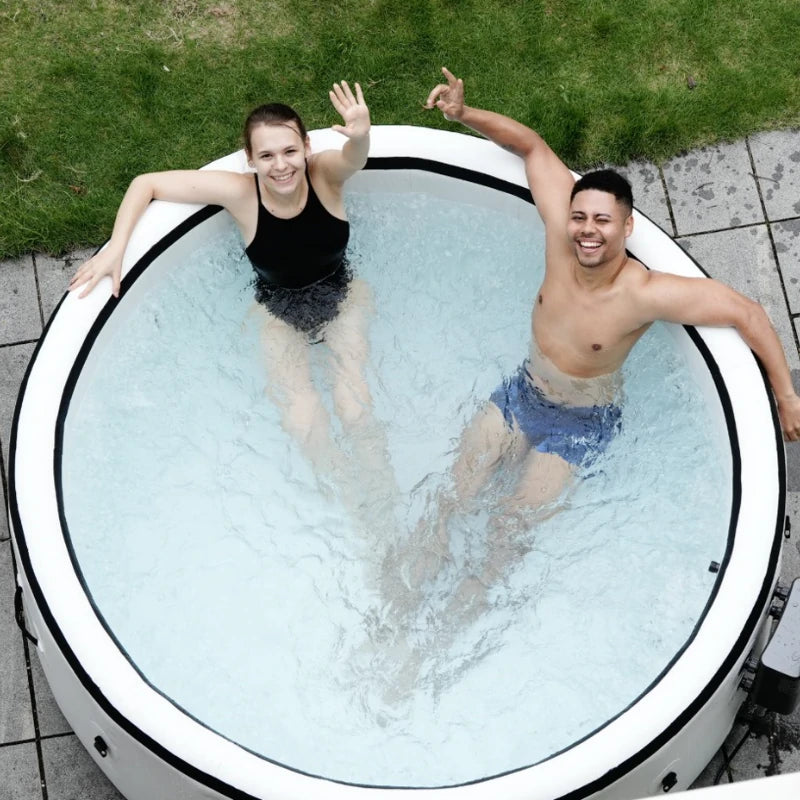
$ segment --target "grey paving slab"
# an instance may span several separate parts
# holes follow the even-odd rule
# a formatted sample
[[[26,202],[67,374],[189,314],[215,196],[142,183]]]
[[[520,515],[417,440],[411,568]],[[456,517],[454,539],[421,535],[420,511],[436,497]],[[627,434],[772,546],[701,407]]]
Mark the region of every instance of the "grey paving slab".
[[[0,271],[0,343],[16,342],[37,338],[41,333],[42,327],[32,258],[28,256],[23,258],[3,262]]]
[[[761,303],[767,311],[784,347],[790,369],[800,369],[800,361],[794,336],[794,329],[787,308],[766,224],[733,230],[706,234],[678,239],[679,244],[703,267],[710,276],[726,283],[738,291]]]
[[[678,235],[712,231],[765,221],[746,145],[743,141],[699,149],[673,159],[663,166],[663,170]]]
[[[800,772],[800,714],[795,714],[789,717],[779,717],[773,739],[777,761],[776,766],[778,772]]]
[[[762,133],[748,138],[757,176],[767,212],[768,219],[775,220],[800,216],[800,130],[792,130]]]
[[[66,291],[70,280],[76,268],[93,254],[96,248],[75,251],[63,257],[55,258],[42,254],[36,254],[33,258],[37,275],[42,312],[44,321],[47,322]]]
[[[30,665],[34,686],[36,705],[36,714],[40,736],[58,735],[72,732],[72,728],[61,712],[51,691],[37,654],[34,647],[30,659]]]
[[[4,347],[0,347],[0,443],[2,443],[2,453],[7,473],[8,463],[8,450],[11,425],[18,391],[35,346],[31,344]]]
[[[38,762],[35,744],[27,743],[0,748],[0,796],[5,800],[42,800],[42,793]]]
[[[635,207],[646,215],[656,224],[672,236],[676,234],[670,217],[666,194],[659,168],[650,162],[633,162],[624,166],[613,165],[613,168],[626,177],[632,186]]]
[[[13,602],[15,586],[10,542],[1,542],[0,547],[0,597],[6,598],[0,606],[0,670],[0,743],[8,743],[33,738],[35,734],[27,672],[22,636],[18,629],[14,615]]]
[[[771,760],[769,739],[766,734],[750,734],[731,762],[729,768],[724,769],[725,761],[722,751],[719,751],[693,785],[692,788],[699,788],[713,785],[717,779],[720,784],[749,780],[766,776],[774,773]],[[736,723],[723,746],[724,751],[730,756],[745,734],[747,725]]]
[[[789,498],[800,492],[800,443],[794,442],[786,442],[785,445],[787,476],[787,491]],[[795,525],[800,526],[800,517],[795,514],[791,521],[793,528],[797,533],[797,537],[800,542],[800,527],[794,527]],[[792,370],[792,379],[795,386],[800,386],[800,371]],[[787,498],[787,513],[789,513],[790,504]],[[800,561],[797,566],[800,567]]]
[[[49,800],[125,800],[122,796],[104,775],[87,751],[83,747],[75,735],[42,740],[42,750],[45,778]]]
[[[791,527],[790,537],[785,543],[782,554],[782,561],[781,576],[784,581],[790,581],[800,577],[800,491],[792,489],[792,483],[800,483],[796,474],[792,475],[793,469],[800,460],[800,447],[787,447],[787,470],[790,485],[786,500],[786,512],[790,519]],[[789,453],[793,454],[794,465],[789,457]]]
[[[790,311],[795,314],[800,313],[800,219],[793,219],[771,224],[778,262],[783,279],[789,304]]]
[[[730,776],[724,771],[720,775],[720,770],[726,762],[720,749],[692,785],[691,789],[701,788],[715,785],[715,783],[725,783],[730,782]],[[736,723],[733,727],[724,744],[723,747],[729,755],[735,745],[741,738],[746,730],[746,726]]]
[[[38,282],[43,319],[46,323],[64,294],[72,272],[69,261],[64,258],[55,258],[37,254],[34,259]]]

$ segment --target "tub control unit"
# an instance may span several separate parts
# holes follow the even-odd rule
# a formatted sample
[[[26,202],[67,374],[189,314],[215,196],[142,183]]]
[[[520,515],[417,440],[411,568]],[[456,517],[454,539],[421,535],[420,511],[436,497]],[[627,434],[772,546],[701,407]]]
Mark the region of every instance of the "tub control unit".
[[[776,599],[783,602],[782,608],[776,607],[779,620],[769,642],[764,650],[753,682],[752,699],[755,703],[773,711],[783,714],[788,714],[794,711],[800,698],[800,578],[794,580],[790,588],[779,586],[776,592]]]

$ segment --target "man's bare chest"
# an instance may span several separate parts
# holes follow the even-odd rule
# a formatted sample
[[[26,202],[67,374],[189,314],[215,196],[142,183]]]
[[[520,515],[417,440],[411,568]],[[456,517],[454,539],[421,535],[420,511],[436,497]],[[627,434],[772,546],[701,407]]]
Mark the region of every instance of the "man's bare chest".
[[[545,281],[535,299],[532,319],[533,333],[540,348],[564,369],[573,374],[599,374],[617,369],[640,334],[634,327],[629,308],[625,308],[624,299],[620,292],[596,293],[574,291],[555,281]]]

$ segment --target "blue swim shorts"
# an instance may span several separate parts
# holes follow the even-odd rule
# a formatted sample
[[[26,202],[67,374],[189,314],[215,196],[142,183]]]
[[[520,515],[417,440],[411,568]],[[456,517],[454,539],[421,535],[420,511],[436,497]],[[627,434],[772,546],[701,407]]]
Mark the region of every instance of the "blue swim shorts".
[[[513,377],[506,379],[492,394],[490,399],[501,411],[509,427],[513,428],[515,421],[534,449],[544,453],[554,453],[570,463],[579,466],[588,466],[603,453],[611,440],[621,427],[621,408],[616,405],[571,406],[551,402],[530,380],[524,364]]]

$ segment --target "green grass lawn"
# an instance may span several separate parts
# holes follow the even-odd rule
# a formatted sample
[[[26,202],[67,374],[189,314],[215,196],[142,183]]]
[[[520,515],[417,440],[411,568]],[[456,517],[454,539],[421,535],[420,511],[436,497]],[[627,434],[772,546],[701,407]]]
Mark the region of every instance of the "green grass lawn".
[[[311,128],[328,126],[336,120],[326,94],[331,83],[342,78],[362,82],[376,124],[402,123],[452,128],[439,114],[422,110],[422,103],[444,64],[466,80],[467,102],[507,113],[538,129],[571,166],[579,169],[600,162],[624,163],[637,157],[660,161],[684,149],[767,129],[797,125],[800,120],[800,4],[797,0],[329,0],[132,0],[0,0],[0,259],[31,251],[59,252],[104,241],[125,188],[137,172],[196,167],[241,147],[241,123],[251,107],[273,99],[294,104]]]

